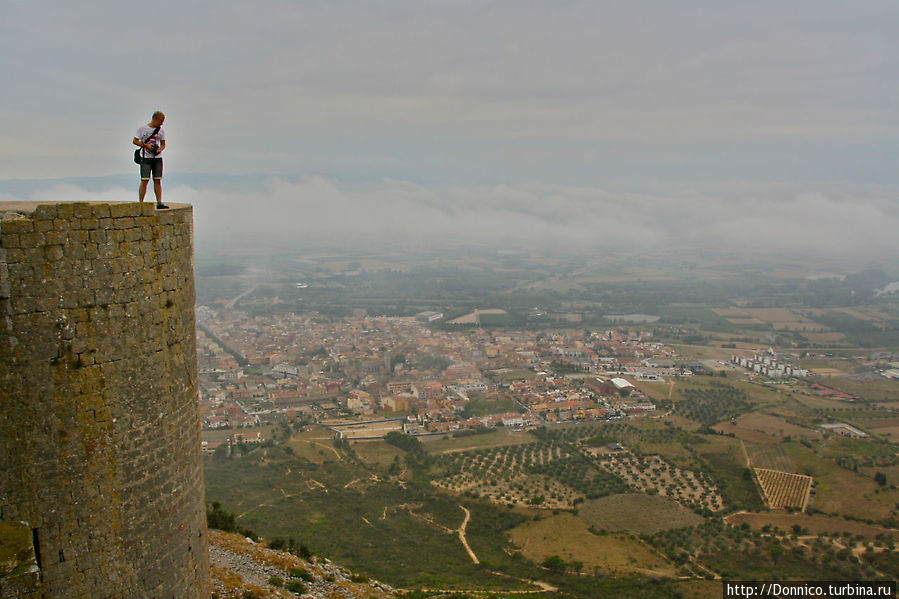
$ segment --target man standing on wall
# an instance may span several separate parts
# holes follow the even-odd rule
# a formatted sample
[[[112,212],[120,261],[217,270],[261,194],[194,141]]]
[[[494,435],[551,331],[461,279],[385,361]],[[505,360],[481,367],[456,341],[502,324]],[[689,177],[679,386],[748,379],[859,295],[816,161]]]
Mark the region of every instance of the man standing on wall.
[[[140,174],[141,180],[139,188],[139,201],[143,203],[148,183],[152,174],[157,209],[168,209],[166,205],[162,203],[162,196],[161,181],[163,170],[163,161],[161,155],[166,146],[165,132],[162,126],[166,116],[160,110],[153,113],[151,121],[138,129],[133,141],[134,145],[140,147]]]

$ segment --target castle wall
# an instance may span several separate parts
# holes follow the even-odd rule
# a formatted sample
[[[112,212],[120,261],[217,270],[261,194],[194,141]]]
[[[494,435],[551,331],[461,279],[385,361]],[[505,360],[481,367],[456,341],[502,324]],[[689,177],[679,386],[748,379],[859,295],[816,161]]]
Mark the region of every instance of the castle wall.
[[[41,572],[34,597],[210,597],[197,396],[191,206],[173,205],[171,210],[157,211],[152,203],[0,204],[0,478],[0,522],[25,523],[32,530],[33,551]]]

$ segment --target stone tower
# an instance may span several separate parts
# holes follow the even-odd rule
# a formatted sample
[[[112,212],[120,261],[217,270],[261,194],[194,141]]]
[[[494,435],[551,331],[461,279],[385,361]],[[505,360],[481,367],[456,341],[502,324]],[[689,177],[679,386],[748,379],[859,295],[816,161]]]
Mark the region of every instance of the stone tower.
[[[0,597],[131,597],[182,598],[210,596],[204,497],[197,403],[192,226],[192,208],[183,204],[158,212],[152,203],[0,203],[0,532],[0,541],[28,543],[17,555],[19,570],[0,570]]]

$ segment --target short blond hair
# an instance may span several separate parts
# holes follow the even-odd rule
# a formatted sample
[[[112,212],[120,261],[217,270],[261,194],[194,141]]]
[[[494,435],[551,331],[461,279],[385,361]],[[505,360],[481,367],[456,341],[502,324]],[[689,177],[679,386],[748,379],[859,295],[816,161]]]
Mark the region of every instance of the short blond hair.
[[[158,110],[153,113],[151,118],[153,119],[164,118],[165,116],[163,112]]]

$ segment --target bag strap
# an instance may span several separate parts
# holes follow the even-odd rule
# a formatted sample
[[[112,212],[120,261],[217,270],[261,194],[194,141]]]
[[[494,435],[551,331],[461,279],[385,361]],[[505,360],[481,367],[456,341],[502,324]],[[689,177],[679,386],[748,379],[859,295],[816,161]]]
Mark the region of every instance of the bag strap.
[[[157,126],[154,130],[143,142],[143,143],[147,143],[147,141],[156,135],[159,131],[161,127],[162,126]],[[143,154],[146,149],[142,147],[140,149],[142,157],[144,155]]]

